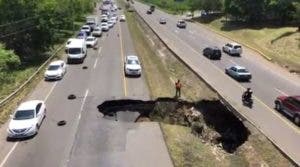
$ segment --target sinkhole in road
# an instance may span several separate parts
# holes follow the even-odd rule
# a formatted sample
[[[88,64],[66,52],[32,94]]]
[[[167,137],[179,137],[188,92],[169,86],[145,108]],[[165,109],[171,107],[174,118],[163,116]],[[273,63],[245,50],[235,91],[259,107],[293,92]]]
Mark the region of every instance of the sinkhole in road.
[[[232,153],[248,139],[250,132],[244,125],[242,121],[238,118],[230,111],[218,100],[211,101],[205,100],[194,102],[192,102],[170,98],[157,98],[159,99],[146,101],[128,99],[112,100],[106,101],[99,105],[98,106],[98,111],[102,113],[104,118],[107,118],[114,121],[118,121],[119,117],[128,121],[134,122],[153,121],[179,125],[189,127],[191,128],[191,132],[202,140],[214,144],[219,145],[227,152]]]

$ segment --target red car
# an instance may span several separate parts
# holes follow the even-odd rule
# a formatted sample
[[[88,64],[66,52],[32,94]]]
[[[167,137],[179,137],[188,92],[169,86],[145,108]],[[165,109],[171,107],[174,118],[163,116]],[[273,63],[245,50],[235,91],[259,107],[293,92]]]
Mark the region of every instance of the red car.
[[[295,124],[300,125],[300,96],[280,96],[276,98],[275,103],[275,109],[279,111],[281,111],[285,113],[292,118]]]

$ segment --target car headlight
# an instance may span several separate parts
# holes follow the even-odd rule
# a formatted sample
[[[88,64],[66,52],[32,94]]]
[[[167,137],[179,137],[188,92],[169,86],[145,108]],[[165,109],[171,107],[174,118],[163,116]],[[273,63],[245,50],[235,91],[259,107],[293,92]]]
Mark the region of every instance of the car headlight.
[[[27,132],[35,130],[36,126],[35,125],[31,125],[31,126],[27,128],[25,132]]]

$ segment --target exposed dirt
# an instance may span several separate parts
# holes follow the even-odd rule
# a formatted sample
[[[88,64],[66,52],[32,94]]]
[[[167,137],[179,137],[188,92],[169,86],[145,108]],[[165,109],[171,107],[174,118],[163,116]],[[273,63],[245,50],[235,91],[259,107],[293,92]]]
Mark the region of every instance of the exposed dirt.
[[[226,152],[232,153],[241,145],[246,141],[250,133],[240,120],[238,119],[218,101],[200,101],[195,103],[186,101],[178,100],[171,98],[160,98],[153,101],[129,100],[117,100],[107,101],[98,106],[98,110],[105,116],[111,116],[116,115],[117,112],[130,111],[135,112],[139,112],[140,116],[134,122],[149,121],[157,121],[171,124],[175,124],[190,127],[192,133],[198,137],[204,142],[208,142],[217,145],[221,145]]]

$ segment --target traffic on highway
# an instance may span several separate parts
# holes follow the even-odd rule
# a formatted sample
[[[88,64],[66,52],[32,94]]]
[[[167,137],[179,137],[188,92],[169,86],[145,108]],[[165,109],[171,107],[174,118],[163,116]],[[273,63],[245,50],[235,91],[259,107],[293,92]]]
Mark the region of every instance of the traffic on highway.
[[[78,30],[63,46],[63,56],[55,59],[49,63],[43,73],[43,78],[36,87],[18,106],[10,116],[6,124],[0,129],[0,133],[3,133],[0,144],[1,167],[6,166],[20,166],[24,167],[39,166],[69,166],[73,167],[88,166],[150,166],[144,164],[153,164],[153,166],[173,166],[161,127],[157,124],[146,126],[133,123],[139,115],[135,112],[127,112],[116,116],[114,121],[108,119],[99,113],[96,106],[107,100],[124,99],[133,99],[148,100],[152,98],[145,78],[147,70],[133,43],[128,27],[125,12],[114,0],[104,0],[100,3],[95,3],[96,12],[86,17],[85,23]],[[147,5],[135,0],[132,5],[138,15],[176,56],[181,61],[208,84],[218,95],[224,105],[233,110],[259,129],[263,133],[295,162],[300,163],[300,147],[298,143],[300,139],[300,78],[269,62],[247,46],[219,35],[196,23],[177,15],[173,15],[160,10],[154,5]],[[182,84],[178,90],[176,81],[176,99],[181,93]]]
[[[278,144],[278,146],[290,153],[292,152],[294,158],[300,160],[299,154],[295,148],[298,139],[300,139],[299,132],[299,106],[300,102],[299,97],[300,86],[299,77],[277,67],[263,58],[253,50],[224,37],[216,34],[205,27],[191,21],[185,21],[185,16],[176,16],[157,10],[150,14],[146,12],[150,6],[137,2],[134,5],[138,13],[153,30],[178,56],[183,61],[187,64],[219,92],[225,101],[229,102],[231,107],[235,108],[254,124],[260,127],[261,130],[270,135],[271,140]],[[280,137],[284,133],[288,136],[294,134],[289,138],[289,142],[283,141]],[[162,18],[166,20],[166,24],[160,24]],[[288,99],[285,104],[280,99]],[[243,105],[246,112],[240,111]],[[203,55],[210,59],[202,59]],[[228,79],[227,76],[235,80]],[[267,128],[270,126],[274,128]],[[275,117],[277,121],[274,121]]]

